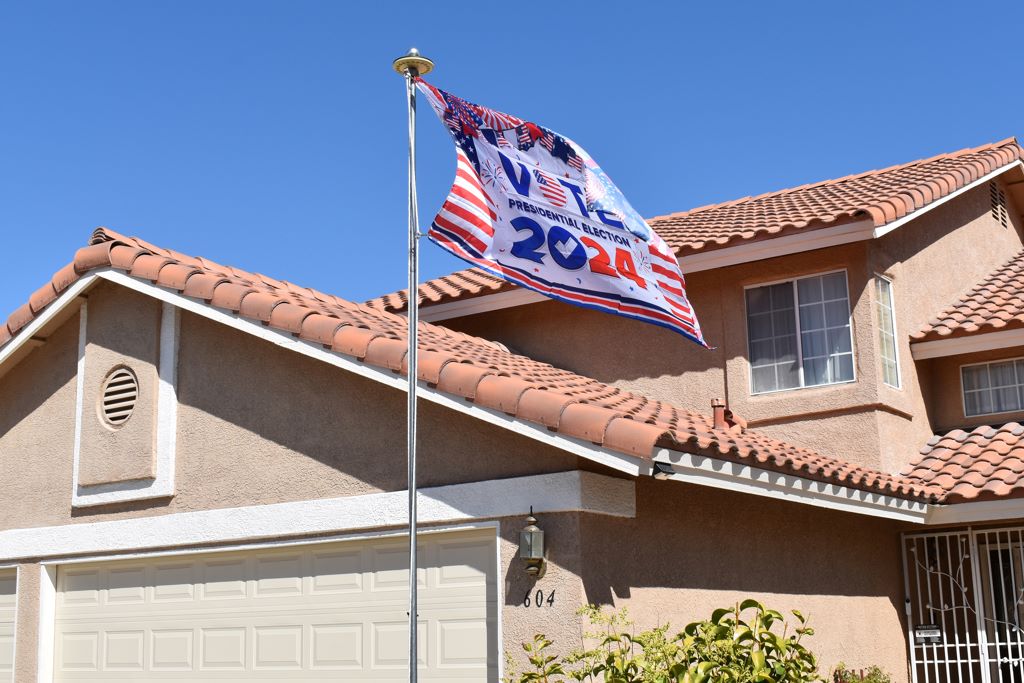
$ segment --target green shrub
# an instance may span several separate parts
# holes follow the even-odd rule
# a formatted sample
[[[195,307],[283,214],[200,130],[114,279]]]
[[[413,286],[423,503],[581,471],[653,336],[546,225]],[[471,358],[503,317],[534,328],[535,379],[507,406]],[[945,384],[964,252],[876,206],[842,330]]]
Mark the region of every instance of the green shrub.
[[[872,666],[866,670],[855,672],[847,668],[845,664],[840,662],[833,671],[833,679],[834,683],[892,683],[892,677],[878,666]]]
[[[510,669],[506,683],[561,683],[567,681],[604,681],[608,683],[807,683],[824,680],[818,675],[816,657],[800,642],[804,636],[814,635],[800,612],[792,611],[798,624],[791,632],[781,613],[766,608],[755,600],[748,600],[732,608],[715,610],[710,619],[689,624],[681,633],[671,636],[667,625],[635,633],[625,611],[607,613],[593,605],[579,610],[597,630],[585,634],[583,647],[565,656],[548,654],[553,642],[539,634],[532,642],[523,644],[532,670],[519,674]]]

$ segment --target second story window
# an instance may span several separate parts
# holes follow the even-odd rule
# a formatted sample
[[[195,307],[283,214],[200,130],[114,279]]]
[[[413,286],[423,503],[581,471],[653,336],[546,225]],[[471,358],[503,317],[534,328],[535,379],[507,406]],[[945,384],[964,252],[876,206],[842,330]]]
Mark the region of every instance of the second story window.
[[[1024,358],[991,363],[963,366],[961,370],[965,416],[969,416],[1018,411],[1024,409]]]
[[[845,271],[831,273],[746,289],[749,355],[751,366],[751,389],[754,394],[794,388],[853,381],[854,375],[849,299]]]
[[[876,304],[878,316],[880,351],[883,379],[886,384],[895,388],[900,388],[898,356],[896,345],[895,320],[895,312],[893,300],[893,286],[891,281],[881,276],[876,276]]]

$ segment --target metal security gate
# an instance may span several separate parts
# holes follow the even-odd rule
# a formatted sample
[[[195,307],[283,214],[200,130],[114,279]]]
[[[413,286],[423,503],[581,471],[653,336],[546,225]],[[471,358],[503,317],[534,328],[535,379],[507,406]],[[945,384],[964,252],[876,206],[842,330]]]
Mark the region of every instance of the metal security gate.
[[[1024,683],[1024,527],[975,530],[969,529],[943,533],[905,535],[903,546],[908,633],[912,676],[915,683]]]

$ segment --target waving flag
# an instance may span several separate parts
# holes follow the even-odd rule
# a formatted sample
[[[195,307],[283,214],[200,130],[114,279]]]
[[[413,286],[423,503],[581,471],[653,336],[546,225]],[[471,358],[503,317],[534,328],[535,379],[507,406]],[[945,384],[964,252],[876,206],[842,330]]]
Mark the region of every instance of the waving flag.
[[[435,243],[465,260],[511,282],[559,300],[660,325],[706,346],[695,314],[687,299],[684,279],[673,252],[628,203],[619,190],[581,147],[567,138],[534,123],[469,102],[417,79],[417,87],[427,98],[456,142],[457,165],[454,183],[428,234]]]

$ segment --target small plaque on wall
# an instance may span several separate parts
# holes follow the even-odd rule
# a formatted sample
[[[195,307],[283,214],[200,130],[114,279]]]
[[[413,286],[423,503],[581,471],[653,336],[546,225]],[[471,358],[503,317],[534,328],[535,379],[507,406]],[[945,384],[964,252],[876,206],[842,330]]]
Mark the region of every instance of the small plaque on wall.
[[[935,624],[921,624],[915,626],[914,630],[915,642],[918,644],[942,644],[942,635],[941,628]]]

